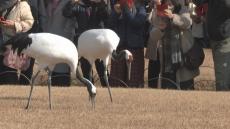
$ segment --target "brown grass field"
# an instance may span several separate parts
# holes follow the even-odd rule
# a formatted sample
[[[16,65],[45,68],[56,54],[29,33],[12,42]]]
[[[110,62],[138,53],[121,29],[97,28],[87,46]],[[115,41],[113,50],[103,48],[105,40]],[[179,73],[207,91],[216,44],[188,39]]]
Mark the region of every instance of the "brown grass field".
[[[110,101],[109,96],[106,88],[102,88],[98,85],[98,91],[96,103],[96,109],[92,111],[90,102],[88,100],[88,94],[85,87],[72,86],[67,88],[63,87],[53,87],[52,90],[53,110],[49,110],[48,105],[48,91],[46,86],[36,86],[33,94],[31,106],[29,110],[24,109],[26,105],[30,87],[26,86],[0,86],[0,129],[226,129],[230,127],[230,102],[230,94],[227,92],[215,92],[213,82],[214,76],[212,68],[203,67],[201,70],[201,75],[196,79],[196,83],[200,80],[209,80],[201,85],[197,83],[195,91],[165,90],[142,88],[144,89],[120,88],[112,88],[112,92],[114,101],[112,104]],[[206,58],[203,66],[213,66],[211,58],[211,54],[210,50],[206,50]]]
[[[91,105],[88,100],[88,95],[85,87],[80,87],[60,88],[54,87],[52,90],[53,110],[49,110],[48,105],[47,87],[36,87],[34,93],[30,109],[26,110],[24,109],[27,101],[27,96],[29,91],[29,87],[21,86],[7,86],[3,87],[0,87],[0,128],[3,129],[225,129],[229,128],[230,122],[230,108],[230,94],[226,92],[198,91],[184,91],[168,90],[140,89],[118,88],[113,88],[112,90],[114,101],[115,102],[111,103],[106,88],[98,88],[98,93],[95,111],[91,109]]]

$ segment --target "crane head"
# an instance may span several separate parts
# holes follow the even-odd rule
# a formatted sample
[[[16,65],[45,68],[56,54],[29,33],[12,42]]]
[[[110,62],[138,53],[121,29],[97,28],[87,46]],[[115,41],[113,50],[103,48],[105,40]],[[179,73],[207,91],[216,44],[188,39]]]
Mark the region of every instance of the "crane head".
[[[131,74],[131,64],[133,60],[133,56],[131,52],[129,50],[125,49],[126,50],[123,50],[118,53],[114,50],[112,53],[112,59],[117,60],[125,59],[126,60],[127,70],[127,79],[130,80]]]
[[[76,70],[76,77],[83,83],[87,86],[87,90],[89,94],[89,100],[90,100],[92,104],[92,108],[94,109],[95,108],[96,94],[96,87],[87,79],[83,77],[80,73],[78,67]]]
[[[92,104],[92,108],[95,109],[96,95],[96,88],[91,82],[91,85],[87,86],[87,88],[89,95],[89,100],[90,100]]]
[[[125,54],[126,63],[127,67],[127,79],[130,80],[131,76],[131,64],[133,60],[133,56],[131,52],[127,50],[124,50]]]

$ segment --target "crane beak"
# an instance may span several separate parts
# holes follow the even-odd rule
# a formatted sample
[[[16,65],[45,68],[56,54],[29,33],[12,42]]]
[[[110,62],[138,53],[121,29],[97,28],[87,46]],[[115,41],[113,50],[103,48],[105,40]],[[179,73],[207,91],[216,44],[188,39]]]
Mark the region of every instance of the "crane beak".
[[[126,66],[127,64],[127,79],[130,80],[131,76],[131,62],[127,62]]]
[[[17,79],[20,80],[21,70],[19,69],[17,69]]]
[[[127,61],[126,59],[127,71],[127,79],[130,80],[131,78],[131,64],[133,60],[133,56],[131,54],[128,59]]]
[[[96,94],[91,95],[89,96],[89,100],[90,100],[92,105],[92,109],[95,109],[96,96]]]

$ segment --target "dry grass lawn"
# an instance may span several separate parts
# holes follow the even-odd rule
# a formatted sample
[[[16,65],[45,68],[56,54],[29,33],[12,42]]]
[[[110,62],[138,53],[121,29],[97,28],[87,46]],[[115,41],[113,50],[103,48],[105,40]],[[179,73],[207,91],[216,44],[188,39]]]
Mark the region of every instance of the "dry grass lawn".
[[[85,87],[77,87],[61,88],[53,87],[52,92],[53,110],[49,110],[48,105],[48,100],[47,87],[36,87],[33,95],[32,104],[29,110],[24,110],[27,100],[27,96],[29,92],[29,87],[23,86],[2,86],[0,89],[0,128],[3,129],[151,129],[227,129],[230,125],[230,108],[230,94],[226,92],[196,91],[183,91],[165,90],[141,89],[117,88],[113,88],[112,91],[114,99],[113,103],[110,102],[106,88],[98,88],[98,92],[96,105],[96,109],[92,110],[88,99],[88,95]]]

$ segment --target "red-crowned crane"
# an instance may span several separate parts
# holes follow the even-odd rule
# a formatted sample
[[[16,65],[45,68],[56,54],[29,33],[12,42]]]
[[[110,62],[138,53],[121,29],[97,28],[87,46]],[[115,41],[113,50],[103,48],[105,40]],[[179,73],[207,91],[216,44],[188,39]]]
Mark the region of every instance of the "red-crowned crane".
[[[96,59],[101,59],[103,62],[105,70],[104,73],[104,79],[108,88],[109,93],[111,101],[112,103],[112,97],[108,80],[107,73],[107,69],[110,57],[115,60],[125,59],[126,60],[127,68],[128,69],[127,72],[128,79],[130,79],[131,63],[133,59],[132,53],[127,50],[120,51],[118,54],[116,51],[116,49],[119,43],[120,39],[117,34],[113,31],[109,29],[91,29],[82,33],[79,37],[78,42],[78,46],[79,58],[82,57],[83,57],[88,60],[91,65],[91,69],[90,72],[92,69],[92,65]]]
[[[73,42],[61,36],[49,33],[34,33],[28,34],[24,33],[20,33],[15,36],[6,42],[3,46],[3,47],[12,49],[13,50],[19,54],[17,55],[24,54],[25,54],[35,59],[38,64],[39,69],[38,71],[33,77],[31,81],[31,87],[27,105],[26,108],[27,110],[29,107],[32,93],[34,85],[34,82],[40,71],[44,69],[48,72],[48,82],[49,102],[49,106],[51,109],[51,75],[55,65],[59,63],[65,63],[69,65],[71,69],[72,75],[74,75],[82,82],[87,86],[87,88],[92,105],[93,109],[95,107],[96,87],[88,80],[82,77],[79,72],[78,67],[78,52]]]

